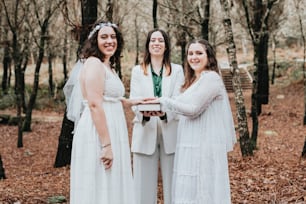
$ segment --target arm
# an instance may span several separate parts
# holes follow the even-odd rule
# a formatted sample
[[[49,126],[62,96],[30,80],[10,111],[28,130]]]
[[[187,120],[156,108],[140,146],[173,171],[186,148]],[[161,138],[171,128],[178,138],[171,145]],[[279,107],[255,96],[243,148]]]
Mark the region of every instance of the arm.
[[[107,125],[105,113],[102,105],[103,101],[103,97],[105,77],[105,66],[96,58],[90,58],[85,61],[84,67],[85,71],[84,78],[84,87],[93,122],[98,133],[101,145],[105,148],[102,149],[102,154],[101,159],[103,162],[107,159],[112,160],[113,158],[112,151],[110,146],[111,142]],[[110,168],[112,164],[111,162],[106,165],[105,164],[105,168]]]
[[[182,85],[184,82],[184,75],[182,66],[178,65],[173,65],[179,67],[178,71],[175,74],[174,78],[171,80],[173,80],[173,84],[170,85],[173,86],[173,90],[171,96],[171,98],[175,98],[179,95],[181,94],[181,89]],[[166,122],[170,122],[171,120],[175,119],[177,114],[173,112],[169,111],[166,111]]]
[[[130,100],[137,100],[141,98],[141,90],[142,86],[139,83],[141,79],[142,74],[139,66],[137,66],[132,69],[130,84]],[[132,106],[132,109],[134,113],[138,119],[139,121],[143,121],[143,114],[137,110],[138,109],[134,106]]]
[[[188,117],[195,118],[208,108],[210,104],[215,98],[221,94],[222,80],[220,76],[212,71],[210,72],[203,73],[198,82],[195,82],[198,84],[193,84],[197,87],[191,87],[184,92],[177,100],[164,97],[161,97],[159,100],[162,105],[162,109],[170,110],[171,111]]]

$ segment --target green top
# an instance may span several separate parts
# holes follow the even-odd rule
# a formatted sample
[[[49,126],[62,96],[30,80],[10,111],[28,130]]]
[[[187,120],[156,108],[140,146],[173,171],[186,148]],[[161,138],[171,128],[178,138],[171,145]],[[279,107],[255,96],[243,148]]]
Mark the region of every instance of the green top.
[[[151,69],[153,82],[154,94],[155,97],[161,97],[162,93],[162,82],[163,66],[161,69],[159,75],[156,74],[151,66],[150,65]]]

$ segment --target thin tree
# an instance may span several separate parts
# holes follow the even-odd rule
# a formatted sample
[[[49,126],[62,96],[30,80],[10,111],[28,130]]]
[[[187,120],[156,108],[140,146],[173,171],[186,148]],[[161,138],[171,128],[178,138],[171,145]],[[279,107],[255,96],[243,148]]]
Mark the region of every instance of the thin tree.
[[[266,1],[260,0],[242,0],[242,5],[244,9],[246,21],[249,33],[251,37],[253,45],[254,53],[253,61],[254,65],[252,92],[252,103],[251,107],[252,125],[252,141],[256,148],[258,132],[258,117],[261,112],[261,104],[268,104],[269,94],[269,81],[268,58],[267,60],[268,54],[269,30],[269,22],[272,11],[272,8],[277,4],[281,5],[279,11],[280,11],[284,1],[280,0],[270,0]],[[282,13],[280,12],[278,14],[273,15],[274,19]],[[274,23],[277,23],[276,19]]]
[[[39,75],[41,66],[44,56],[45,50],[45,46],[47,39],[46,37],[50,23],[51,18],[60,6],[65,0],[54,1],[48,3],[48,6],[44,5],[38,5],[37,1],[36,0],[32,0],[33,8],[36,19],[38,23],[39,29],[39,35],[37,41],[36,41],[35,37],[34,39],[37,44],[38,48],[38,57],[35,65],[34,78],[33,86],[29,101],[27,107],[25,120],[23,126],[23,130],[26,131],[31,131],[32,112],[35,104],[38,90],[39,86]],[[43,8],[47,9],[43,12],[43,14],[39,12],[42,8],[39,6],[46,6]],[[34,33],[34,29],[30,25],[29,28],[31,28],[33,33]]]
[[[300,32],[302,40],[303,48],[303,56],[302,67],[303,75],[304,93],[304,115],[303,124],[306,125],[306,72],[305,68],[306,50],[306,41],[304,33],[304,28],[302,19],[300,11],[300,9],[302,2],[301,0],[294,0],[294,3],[297,15],[298,15],[298,19],[299,23]]]
[[[152,10],[153,8],[152,12],[153,22],[153,26],[154,28],[158,28],[157,13],[158,5],[158,1],[157,0],[153,0],[153,5]]]
[[[14,63],[15,83],[16,107],[17,111],[18,129],[17,148],[23,147],[23,143],[22,118],[22,94],[23,90],[22,86],[24,78],[22,72],[22,63],[24,55],[23,37],[28,36],[24,31],[23,22],[25,17],[28,13],[22,8],[26,8],[26,6],[22,6],[22,2],[18,0],[9,3],[5,0],[1,0],[3,10],[4,10],[7,25],[9,29],[12,34],[12,59]]]
[[[0,181],[2,179],[6,179],[5,172],[5,168],[4,170],[2,159],[0,154]]]
[[[226,38],[228,45],[227,52],[229,61],[233,76],[233,80],[232,82],[235,95],[235,102],[237,110],[238,128],[240,145],[241,151],[243,156],[249,156],[253,155],[253,146],[249,135],[247,119],[246,110],[244,103],[244,99],[242,90],[241,86],[241,82],[239,72],[237,61],[236,52],[236,48],[233,33],[231,20],[230,15],[230,8],[227,0],[220,0],[221,5],[224,11],[224,18],[223,23],[225,30]]]

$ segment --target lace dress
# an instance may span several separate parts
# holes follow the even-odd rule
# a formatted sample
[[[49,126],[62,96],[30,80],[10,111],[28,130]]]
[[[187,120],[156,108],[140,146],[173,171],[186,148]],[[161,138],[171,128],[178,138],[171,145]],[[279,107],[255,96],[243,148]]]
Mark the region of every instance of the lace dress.
[[[175,100],[167,98],[161,98],[162,110],[170,110],[181,115],[178,127],[178,138],[174,163],[173,182],[173,189],[172,194],[173,204],[231,204],[230,187],[228,169],[227,152],[231,151],[236,140],[234,125],[227,94],[221,77],[215,71],[206,71],[201,74],[200,79],[191,86]]]
[[[111,141],[113,154],[113,164],[110,170],[105,170],[103,165],[100,161],[101,146],[98,135],[91,117],[90,111],[87,102],[83,100],[84,109],[77,126],[74,137],[73,142],[71,162],[70,204],[134,204],[133,180],[132,176],[130,152],[127,128],[125,116],[122,104],[119,99],[123,96],[125,91],[122,83],[118,76],[107,69],[106,74],[104,97],[104,101],[102,105],[104,109]]]

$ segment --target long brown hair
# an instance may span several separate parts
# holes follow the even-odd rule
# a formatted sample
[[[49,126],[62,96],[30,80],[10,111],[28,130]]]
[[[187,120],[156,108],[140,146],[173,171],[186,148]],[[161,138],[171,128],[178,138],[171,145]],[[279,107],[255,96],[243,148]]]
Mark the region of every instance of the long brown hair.
[[[215,51],[208,41],[203,39],[193,39],[187,44],[186,49],[184,66],[185,76],[185,82],[182,86],[182,90],[184,90],[188,88],[195,80],[196,78],[194,70],[191,68],[189,64],[187,59],[188,53],[189,48],[191,44],[199,43],[200,44],[203,46],[207,56],[208,60],[208,62],[205,68],[207,69],[205,70],[211,70],[217,72],[219,75],[219,70],[217,61]]]
[[[98,21],[92,26],[92,30],[95,33],[91,33],[89,38],[84,42],[84,45],[80,52],[79,57],[82,59],[86,59],[91,56],[97,57],[98,58],[103,62],[105,58],[105,54],[101,52],[98,47],[97,36],[99,31],[103,26],[100,29],[96,30],[96,26],[103,24],[105,24],[105,26],[109,26],[113,28],[116,34],[117,44],[117,48],[114,54],[110,59],[110,63],[111,67],[115,67],[115,63],[116,64],[120,62],[121,53],[124,45],[124,42],[122,34],[116,25],[112,23],[104,21]]]
[[[171,48],[170,39],[167,33],[164,31],[160,29],[154,29],[150,31],[149,30],[146,41],[145,49],[143,61],[141,64],[141,66],[143,70],[145,75],[147,75],[147,67],[151,62],[150,54],[149,49],[149,45],[151,38],[152,34],[155,32],[160,32],[162,35],[164,39],[165,45],[165,50],[163,58],[163,65],[165,66],[166,70],[166,74],[167,76],[171,74],[171,58],[170,60],[171,52]]]

